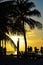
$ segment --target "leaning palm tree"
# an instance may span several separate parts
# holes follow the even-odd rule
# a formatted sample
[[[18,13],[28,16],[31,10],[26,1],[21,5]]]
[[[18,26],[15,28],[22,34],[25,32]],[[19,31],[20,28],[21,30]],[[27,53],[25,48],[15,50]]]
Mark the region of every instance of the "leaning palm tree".
[[[3,53],[5,55],[6,54],[6,44],[8,44],[8,42],[11,42],[9,43],[11,45],[11,47],[13,47],[15,52],[16,51],[16,49],[17,48],[13,41],[8,35],[4,34],[3,32],[0,32],[0,41],[1,43],[0,43],[0,49],[2,49],[3,48]],[[3,43],[5,47],[3,48]],[[2,46],[1,46],[2,43]],[[7,41],[9,41],[7,42]],[[2,42],[1,41],[2,41]],[[5,41],[5,42],[4,41]],[[5,50],[4,49],[5,49]],[[1,51],[0,51],[1,52]],[[5,51],[5,52],[4,51]]]
[[[5,33],[7,32],[8,33],[7,27],[5,25],[7,24],[2,21],[4,21],[3,17],[0,17],[0,47],[1,47],[1,40],[2,42],[2,46],[3,44],[3,38],[5,41],[5,49],[6,47],[6,37]],[[0,48],[0,49],[1,49],[1,48]]]
[[[8,21],[8,19],[5,17],[6,16],[6,13],[5,13],[5,3],[4,4],[2,2],[0,3],[0,47],[1,47],[1,40],[2,40],[2,42],[3,42],[3,38],[5,40],[5,46],[6,46],[6,34],[5,33],[10,33],[8,32],[8,28],[7,28],[8,27],[8,23],[6,21]],[[7,12],[7,9],[6,12]],[[7,4],[7,3],[6,4]],[[10,4],[10,3],[9,3]],[[3,43],[2,43],[3,44]]]
[[[35,16],[40,17],[41,16],[40,12],[36,9],[34,9],[35,5],[34,3],[28,0],[16,0],[14,3],[10,4],[7,8],[7,14],[8,20],[10,17],[10,24],[12,24],[8,27],[11,27],[14,32],[16,30],[21,31],[19,29],[21,28],[24,34],[25,46],[25,52],[27,52],[27,44],[26,37],[25,24],[26,23],[31,27],[29,28],[34,29],[36,25],[37,28],[42,28],[42,24],[41,23],[37,21],[32,19],[30,16]],[[15,21],[11,20],[10,16],[11,17],[16,17],[16,20]],[[16,23],[16,27],[15,29],[15,25]],[[15,0],[11,0],[13,1]],[[5,9],[6,9],[6,8],[5,7]],[[20,25],[21,25],[21,26],[20,27]]]
[[[9,8],[7,6],[7,5],[12,3],[12,1],[9,1],[9,2],[2,2],[2,3],[0,3],[0,47],[1,47],[1,40],[3,45],[3,38],[5,40],[5,47],[6,47],[6,36],[8,40],[10,39],[10,41],[12,41],[12,43],[10,43],[14,47],[15,50],[16,46],[13,41],[11,40],[11,38],[8,37],[6,34],[7,33],[9,34],[9,27],[12,24],[8,23],[9,19],[7,18],[7,14],[10,12]],[[9,11],[9,12],[8,11]],[[13,44],[12,44],[13,43]]]
[[[7,5],[12,3],[12,1],[7,2],[9,1],[5,2],[0,2],[0,45],[1,43],[1,39],[4,39],[2,38],[7,36],[6,35],[4,36],[5,33],[9,33],[8,26],[10,25],[5,21],[8,21],[8,18],[6,18],[7,13],[8,9]],[[6,43],[6,40],[5,41]]]
[[[2,46],[3,44],[3,38],[5,42],[5,47],[6,49],[6,44],[7,38],[9,41],[9,38],[12,43],[10,43],[14,48],[15,50],[16,46],[14,43],[11,39],[11,38],[6,35],[7,32],[9,35],[9,29],[8,28],[9,24],[5,21],[9,21],[8,20],[6,17],[2,16],[1,18],[0,16],[0,48],[1,46],[1,40],[2,42]]]

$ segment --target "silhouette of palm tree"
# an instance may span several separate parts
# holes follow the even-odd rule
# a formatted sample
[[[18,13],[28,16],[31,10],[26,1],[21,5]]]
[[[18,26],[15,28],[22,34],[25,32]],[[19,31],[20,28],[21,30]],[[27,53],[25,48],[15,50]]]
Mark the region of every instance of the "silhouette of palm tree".
[[[7,32],[8,33],[8,30],[7,29],[6,26],[5,26],[6,24],[3,22],[4,20],[2,21],[0,17],[0,42],[1,42],[1,41],[3,38],[6,38],[5,32]],[[6,42],[6,40],[5,41]],[[1,44],[1,43],[0,43]]]
[[[16,50],[17,47],[16,46],[11,38],[7,35],[6,36],[6,40],[10,40],[12,42],[10,43],[12,47]]]
[[[14,12],[12,12],[14,14],[12,15],[14,17],[14,15],[16,15],[16,20],[12,27],[14,28],[12,29],[14,31],[13,29],[15,28],[15,26],[16,26],[16,30],[18,27],[19,29],[22,28],[22,30],[24,34],[24,39],[25,39],[25,52],[27,52],[27,41],[26,41],[26,31],[25,31],[25,28],[24,25],[25,25],[25,21],[27,24],[29,24],[30,28],[32,29],[35,28],[36,25],[37,28],[42,28],[42,24],[40,22],[37,21],[32,19],[32,18],[30,18],[30,16],[37,16],[37,17],[40,17],[41,15],[40,12],[37,9],[32,9],[33,7],[35,7],[35,4],[33,2],[31,2],[29,0],[17,0],[16,3],[12,4],[13,9],[12,10],[14,9]],[[29,16],[27,17],[27,16]],[[29,17],[29,18],[28,18]],[[16,24],[16,25],[15,25]]]
[[[9,25],[12,29],[13,33],[15,30],[20,31],[20,30],[24,33],[25,47],[25,52],[27,52],[27,46],[26,35],[25,26],[24,26],[26,22],[30,27],[32,29],[36,28],[35,27],[36,25],[36,27],[41,29],[42,28],[42,24],[41,23],[37,21],[32,19],[30,16],[35,16],[40,17],[41,16],[40,12],[36,9],[31,9],[35,7],[35,4],[34,3],[29,1],[30,0],[17,0],[13,3],[8,4],[8,7],[6,4],[7,8],[8,9],[4,8],[7,10],[4,10],[8,13],[7,14],[5,12],[5,16],[6,14],[8,18],[10,21],[10,25]],[[16,16],[16,20],[14,21],[12,21],[14,20],[9,17],[14,17],[15,18]],[[11,0],[13,1],[15,0]],[[10,18],[11,19],[9,19],[9,18]]]
[[[11,1],[7,2],[1,2],[0,5],[0,43],[4,36],[4,39],[6,37],[5,33],[9,33],[9,28],[8,30],[9,23],[6,21],[10,20],[5,16],[9,13],[7,13],[8,10],[7,5],[13,2]],[[6,43],[6,40],[5,41]]]
[[[9,27],[9,25],[7,21],[10,20],[6,17],[8,9],[4,6],[11,3],[10,2],[13,2],[11,1],[9,2],[7,3],[8,2],[4,3],[0,3],[0,48],[1,46],[1,39],[3,41],[4,38],[5,42],[5,47],[6,45],[6,34],[4,33],[9,33],[8,25]],[[6,9],[7,9],[7,10],[6,11]],[[8,38],[8,37],[7,36],[7,38]],[[2,44],[3,44],[3,43],[2,42]]]
[[[16,48],[17,48],[12,39],[7,35],[3,33],[0,33],[0,48],[1,50],[1,40],[2,42],[2,46],[3,44],[3,43],[5,44],[5,48],[4,46],[5,50],[5,53],[3,52],[5,54],[6,54],[6,42],[8,41],[10,40],[10,44],[14,49],[16,52]],[[4,39],[5,43],[4,42],[3,41]],[[3,45],[2,47],[3,49]]]

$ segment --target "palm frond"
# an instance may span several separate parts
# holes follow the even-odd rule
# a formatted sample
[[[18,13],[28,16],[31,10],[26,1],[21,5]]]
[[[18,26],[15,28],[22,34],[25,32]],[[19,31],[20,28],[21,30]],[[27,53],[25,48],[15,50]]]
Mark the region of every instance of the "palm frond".
[[[13,43],[9,43],[12,44],[10,45],[14,47],[15,50],[17,48],[15,44],[11,38],[7,35],[6,36],[6,40],[9,40]]]
[[[6,35],[0,30],[0,40],[3,40],[4,39]]]
[[[15,3],[15,0],[11,0],[9,1],[4,1],[0,3],[1,6],[9,5],[13,3],[14,1]]]
[[[21,20],[20,17],[18,17],[15,22],[16,23],[14,23],[10,26],[11,28],[11,32],[16,33],[14,32],[18,32],[19,34],[19,31],[22,35],[24,31],[23,24],[21,24]]]
[[[25,15],[30,16],[36,16],[41,17],[41,14],[38,10],[34,9],[34,10],[27,12],[25,12]]]
[[[41,23],[30,18],[29,19],[25,17],[23,17],[22,20],[27,23],[30,27],[31,29],[35,28],[35,25],[38,29],[42,29],[42,24]]]
[[[30,1],[28,0],[24,0],[24,3],[28,3]]]
[[[42,29],[42,24],[38,21],[36,21],[30,18],[31,21],[35,23],[35,25],[38,29]]]
[[[5,32],[3,33],[7,32],[8,34],[8,30],[6,25],[5,27],[6,24],[5,23],[1,21],[0,24],[0,31]]]
[[[24,5],[26,8],[27,6],[29,10],[30,9],[34,7],[35,7],[35,6],[34,2],[27,2],[29,3],[25,3]]]
[[[34,27],[35,29],[35,25],[38,29],[42,29],[42,24],[39,22],[30,18],[30,20],[33,24],[34,22]],[[32,26],[33,26],[33,25],[32,24]]]

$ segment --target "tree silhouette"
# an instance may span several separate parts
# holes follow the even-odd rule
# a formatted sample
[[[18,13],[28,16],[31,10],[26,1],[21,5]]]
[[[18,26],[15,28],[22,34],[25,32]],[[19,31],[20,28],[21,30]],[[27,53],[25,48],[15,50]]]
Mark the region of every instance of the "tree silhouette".
[[[6,17],[8,13],[6,12],[8,12],[8,8],[7,5],[13,2],[11,1],[7,2],[1,2],[0,5],[0,44],[1,44],[1,40],[4,39],[5,39],[5,43],[6,43],[6,39],[4,38],[6,38],[6,34],[4,33],[9,33],[9,28],[8,27],[9,25],[8,20],[10,20]],[[0,45],[0,46],[1,46],[2,45]]]
[[[40,22],[37,21],[32,19],[30,16],[37,16],[37,17],[40,17],[41,16],[40,12],[37,9],[31,9],[35,7],[35,4],[33,2],[31,2],[29,0],[18,0],[16,1],[16,4],[12,4],[12,6],[14,10],[14,12],[12,12],[13,14],[13,16],[16,15],[16,21],[15,21],[14,26],[13,26],[14,28],[12,29],[14,31],[13,29],[15,28],[16,25],[15,24],[17,24],[17,27],[16,28],[18,28],[19,27],[19,29],[22,28],[24,34],[24,39],[25,39],[25,52],[27,52],[27,41],[26,41],[26,31],[25,31],[25,27],[24,27],[26,21],[26,23],[29,24],[30,28],[32,29],[35,28],[35,25],[37,28],[42,28],[42,24]],[[20,26],[21,24],[22,26]],[[29,16],[27,17],[27,16]],[[29,18],[28,18],[29,17]]]
[[[2,20],[0,16],[0,42],[1,42],[2,39],[6,38],[5,32],[6,33],[7,32],[8,34],[8,31],[6,27],[6,23],[5,25],[3,18]],[[5,42],[6,44],[6,39]],[[0,43],[0,44],[1,44],[2,43]]]
[[[8,2],[4,3],[6,2],[0,3],[0,48],[1,46],[1,40],[3,45],[3,38],[5,41],[5,47],[6,45],[6,37],[10,39],[6,34],[7,32],[9,35],[9,28],[10,24],[8,22],[9,19],[7,17],[8,12],[7,14],[8,11],[7,4],[13,3],[12,2],[11,0],[10,2],[6,3]],[[16,47],[17,46],[13,43],[15,42],[12,42],[14,46],[12,47]]]
[[[9,25],[10,23],[9,27],[12,28],[12,31],[15,32],[15,30],[20,32],[21,31],[22,31],[24,35],[25,45],[25,52],[27,52],[27,45],[26,36],[25,23],[27,23],[30,27],[32,29],[36,28],[35,27],[36,25],[36,27],[41,29],[42,28],[42,24],[41,23],[37,21],[32,19],[30,16],[35,16],[40,17],[41,16],[40,12],[36,9],[34,9],[35,5],[34,2],[32,2],[28,0],[15,0],[17,1],[14,0],[11,1],[13,2],[13,3],[10,3],[10,5],[7,1],[8,4],[4,6],[6,7],[4,7],[5,9],[3,10],[7,12],[6,13],[4,12],[7,19],[8,17],[9,21]],[[11,17],[15,18],[16,16],[16,20],[14,22],[12,18],[11,20]],[[14,2],[13,1],[16,1]],[[8,5],[8,6],[7,7],[7,5]],[[5,2],[5,3],[6,3],[6,2]]]

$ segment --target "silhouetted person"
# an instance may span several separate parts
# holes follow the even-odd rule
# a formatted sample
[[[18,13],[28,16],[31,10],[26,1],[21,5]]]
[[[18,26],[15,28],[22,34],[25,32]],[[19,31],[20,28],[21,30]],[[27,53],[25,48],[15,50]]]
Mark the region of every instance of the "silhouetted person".
[[[28,47],[28,53],[31,53],[32,51],[32,47]]]
[[[39,49],[38,50],[36,46],[34,49],[35,54],[36,53],[38,53]]]
[[[40,51],[43,55],[43,48],[42,46]]]

